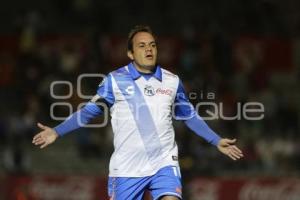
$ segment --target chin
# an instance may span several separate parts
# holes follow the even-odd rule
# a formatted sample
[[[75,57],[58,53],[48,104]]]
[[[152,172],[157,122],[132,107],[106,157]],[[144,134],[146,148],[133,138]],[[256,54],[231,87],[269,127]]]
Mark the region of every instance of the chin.
[[[147,62],[136,63],[137,65],[143,68],[150,70],[154,69],[156,65],[156,62],[151,61],[149,62],[145,61]]]
[[[147,64],[146,62],[144,66],[148,68],[154,68],[156,66],[156,62],[148,62]]]
[[[153,64],[146,64],[145,63],[144,68],[150,69],[148,70],[153,70],[151,69],[155,68],[156,64],[155,63]]]

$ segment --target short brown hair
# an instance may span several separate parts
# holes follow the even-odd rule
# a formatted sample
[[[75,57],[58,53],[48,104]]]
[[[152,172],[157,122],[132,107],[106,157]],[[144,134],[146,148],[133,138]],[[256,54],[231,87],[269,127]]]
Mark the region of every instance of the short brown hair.
[[[137,33],[141,32],[145,32],[150,33],[155,39],[155,37],[150,27],[146,25],[136,25],[135,27],[131,29],[128,35],[127,44],[127,51],[129,51],[133,52],[133,38]]]

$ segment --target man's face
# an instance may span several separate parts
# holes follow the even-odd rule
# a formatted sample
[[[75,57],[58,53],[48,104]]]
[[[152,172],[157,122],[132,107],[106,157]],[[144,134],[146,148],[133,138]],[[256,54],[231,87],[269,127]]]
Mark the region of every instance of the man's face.
[[[133,38],[133,52],[129,51],[128,50],[128,55],[130,59],[134,60],[134,61],[138,66],[139,67],[144,68],[149,70],[153,69],[156,64],[157,56],[157,50],[156,43],[154,38],[150,33],[144,32],[138,32]]]

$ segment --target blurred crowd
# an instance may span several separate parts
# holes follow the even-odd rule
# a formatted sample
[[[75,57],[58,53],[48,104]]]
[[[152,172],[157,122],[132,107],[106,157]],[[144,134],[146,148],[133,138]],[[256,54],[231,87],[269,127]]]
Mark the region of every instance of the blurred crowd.
[[[80,98],[75,94],[67,100],[56,100],[50,94],[50,86],[53,81],[62,80],[71,82],[75,91],[78,76],[85,73],[106,73],[130,62],[126,57],[126,35],[131,26],[138,23],[149,23],[158,34],[160,62],[163,66],[181,77],[194,105],[200,102],[215,102],[224,116],[233,117],[238,113],[239,107],[248,102],[261,102],[264,106],[264,118],[260,120],[248,120],[243,117],[233,120],[216,119],[206,121],[216,132],[225,137],[237,138],[239,146],[243,149],[245,157],[242,161],[233,162],[218,153],[216,149],[209,145],[189,131],[182,122],[175,122],[177,143],[180,151],[180,159],[182,170],[187,176],[196,174],[205,175],[269,175],[276,176],[299,175],[300,163],[299,131],[300,127],[300,95],[300,59],[300,45],[296,46],[300,23],[299,13],[292,4],[287,3],[283,6],[277,1],[248,1],[244,4],[233,1],[225,3],[205,1],[183,4],[179,1],[153,1],[142,5],[134,0],[123,4],[115,0],[107,2],[89,0],[50,1],[34,10],[24,10],[13,17],[9,35],[3,29],[0,38],[2,45],[0,53],[0,95],[1,99],[0,110],[0,170],[5,173],[35,173],[32,169],[35,157],[31,153],[38,150],[32,147],[31,142],[32,136],[37,133],[36,122],[42,122],[52,127],[60,123],[49,116],[50,108],[53,103],[64,101],[71,102],[75,111],[79,103],[88,101]],[[99,129],[80,129],[72,139],[76,148],[77,156],[83,161],[87,159],[107,160],[112,149],[112,134],[109,126]],[[84,93],[94,95],[101,79],[94,78],[82,83]],[[211,106],[201,106],[199,115],[206,116],[214,110]],[[67,116],[67,109],[63,106],[55,109],[56,115]],[[65,87],[57,87],[54,91],[62,96],[68,93]],[[266,52],[264,47],[270,42],[280,49],[271,49]],[[56,146],[64,147],[64,141]],[[53,145],[49,151],[59,148]],[[179,12],[183,8],[190,12]],[[67,162],[63,156],[60,162]],[[213,99],[208,95],[213,93]]]

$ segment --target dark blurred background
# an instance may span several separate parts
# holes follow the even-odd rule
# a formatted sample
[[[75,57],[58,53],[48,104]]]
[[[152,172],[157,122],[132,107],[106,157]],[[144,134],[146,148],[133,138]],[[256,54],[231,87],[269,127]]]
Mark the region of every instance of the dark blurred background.
[[[243,105],[248,102],[260,102],[265,106],[264,119],[254,121],[242,119],[236,120],[220,120],[206,121],[216,132],[225,137],[233,137],[238,139],[238,144],[244,152],[245,158],[237,162],[231,161],[186,128],[182,122],[175,122],[177,143],[180,151],[180,161],[185,188],[184,193],[185,199],[226,199],[230,200],[241,199],[300,199],[300,153],[299,138],[300,81],[299,77],[300,61],[300,1],[260,0],[230,1],[202,0],[183,1],[179,0],[126,1],[66,0],[33,0],[21,1],[11,0],[2,2],[0,8],[0,107],[0,200],[9,199],[25,200],[38,199],[106,199],[106,180],[109,158],[113,150],[112,143],[112,133],[110,125],[100,129],[85,128],[75,131],[44,150],[40,150],[31,144],[32,137],[39,131],[36,126],[37,121],[53,127],[60,122],[50,118],[50,106],[56,102],[70,102],[75,112],[79,103],[89,101],[76,96],[76,81],[79,74],[90,73],[105,74],[130,62],[126,56],[126,41],[128,31],[136,24],[149,24],[157,35],[159,51],[159,63],[165,68],[179,75],[183,80],[186,90],[193,93],[192,102],[214,102],[223,104],[223,116],[235,116],[239,109],[238,105]],[[50,84],[56,80],[70,81],[73,85],[74,95],[68,99],[60,100],[50,97]],[[94,95],[101,78],[89,78],[82,81],[82,93]],[[55,116],[67,116],[68,110],[66,106],[55,106]],[[69,94],[66,87],[57,87],[55,93],[62,95]],[[203,106],[200,113],[205,117],[212,106]],[[215,98],[209,99],[208,93],[215,93]]]

